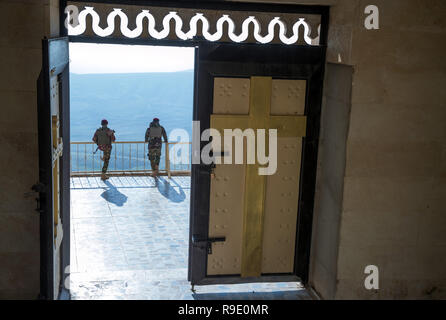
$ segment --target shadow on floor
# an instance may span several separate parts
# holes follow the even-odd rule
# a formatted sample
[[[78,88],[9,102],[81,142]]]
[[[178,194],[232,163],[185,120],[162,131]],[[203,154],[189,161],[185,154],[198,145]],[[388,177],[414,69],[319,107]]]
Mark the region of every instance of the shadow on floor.
[[[160,194],[162,195],[170,201],[172,202],[179,203],[184,201],[186,197],[186,196],[181,186],[174,181],[175,180],[170,180],[166,179],[163,177],[157,177],[155,180],[155,184]],[[178,189],[178,193],[177,190],[170,184],[174,184]]]
[[[127,196],[122,193],[113,185],[108,181],[104,181],[104,182],[109,188],[101,194],[101,198],[102,197],[107,201],[116,205],[117,206],[122,207],[127,201]]]
[[[306,300],[311,298],[308,295],[305,290],[292,290],[288,291],[284,291],[262,292],[239,292],[217,293],[196,293],[192,294],[193,300]]]

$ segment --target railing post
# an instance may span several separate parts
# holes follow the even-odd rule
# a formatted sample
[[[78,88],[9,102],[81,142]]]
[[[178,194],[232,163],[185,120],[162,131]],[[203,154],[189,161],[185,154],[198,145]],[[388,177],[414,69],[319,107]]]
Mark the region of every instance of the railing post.
[[[171,177],[170,167],[169,152],[169,144],[170,143],[166,142],[166,155],[165,159],[166,163],[165,166],[167,171],[168,179],[172,178]]]
[[[77,144],[76,147],[76,159],[77,165],[76,167],[77,171],[81,171],[79,165],[79,144]]]
[[[129,172],[131,169],[132,153],[131,150],[132,152],[132,145],[133,144],[129,143]]]

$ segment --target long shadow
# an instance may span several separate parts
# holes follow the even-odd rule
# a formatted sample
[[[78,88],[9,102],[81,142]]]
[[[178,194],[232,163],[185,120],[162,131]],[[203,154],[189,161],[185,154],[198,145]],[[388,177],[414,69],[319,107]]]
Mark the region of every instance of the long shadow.
[[[181,186],[180,186],[172,180],[168,181],[168,180],[162,177],[157,177],[155,180],[155,184],[160,194],[162,195],[170,201],[172,202],[179,203],[184,201],[186,197],[186,196]],[[178,193],[175,188],[171,186],[171,182],[177,186],[179,191]]]
[[[122,207],[127,201],[128,197],[124,194],[120,192],[117,188],[108,181],[104,181],[104,182],[109,188],[101,194],[101,198],[102,196],[106,201],[114,204],[117,206]]]
[[[192,294],[193,300],[306,300],[310,298],[308,294],[303,290],[292,290],[288,291],[284,291],[262,292],[238,292],[216,293],[196,293]]]

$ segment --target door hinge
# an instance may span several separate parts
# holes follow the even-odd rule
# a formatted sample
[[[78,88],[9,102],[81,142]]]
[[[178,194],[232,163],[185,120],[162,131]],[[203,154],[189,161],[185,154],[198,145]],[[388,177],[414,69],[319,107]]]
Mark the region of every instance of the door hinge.
[[[192,243],[195,247],[196,246],[200,247],[200,244],[204,244],[203,248],[206,248],[208,254],[212,254],[212,243],[217,242],[225,242],[227,238],[223,237],[213,237],[209,238],[205,237],[200,237],[196,235],[193,235],[192,238]]]
[[[30,188],[36,193],[46,193],[46,185],[40,182],[39,182],[35,184]],[[41,214],[42,213],[45,211],[41,209],[40,197],[38,196],[35,198],[36,202],[36,207],[35,211],[36,211]],[[25,195],[26,197],[26,194]]]
[[[35,184],[30,188],[35,192],[44,193],[46,192],[46,185],[40,182],[39,182]]]
[[[204,164],[200,165],[200,169],[199,169],[201,174],[208,174],[212,175],[216,166],[214,163],[210,163],[212,164],[206,165]]]

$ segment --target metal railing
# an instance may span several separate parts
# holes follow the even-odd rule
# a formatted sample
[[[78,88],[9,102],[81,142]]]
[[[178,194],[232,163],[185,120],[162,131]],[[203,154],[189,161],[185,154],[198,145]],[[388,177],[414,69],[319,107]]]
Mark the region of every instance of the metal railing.
[[[147,175],[152,173],[149,159],[147,155],[148,151],[148,143],[141,141],[121,141],[112,143],[112,150],[107,173],[113,175]],[[102,151],[98,150],[95,142],[71,142],[71,159],[70,164],[71,176],[81,176],[96,175],[101,173],[103,162],[101,161]],[[159,173],[162,175],[189,175],[191,168],[191,142],[164,142],[159,167]],[[170,159],[172,155],[177,159]],[[180,157],[184,161],[177,161]]]

